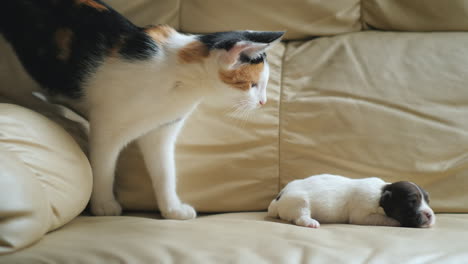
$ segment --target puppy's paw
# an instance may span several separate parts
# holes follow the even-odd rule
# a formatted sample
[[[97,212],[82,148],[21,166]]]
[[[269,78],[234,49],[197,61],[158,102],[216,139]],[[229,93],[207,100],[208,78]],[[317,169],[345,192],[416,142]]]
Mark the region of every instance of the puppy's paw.
[[[102,201],[94,199],[92,199],[91,202],[91,213],[97,216],[116,216],[121,215],[122,211],[122,209],[120,205],[115,199]]]
[[[187,204],[180,203],[178,206],[174,206],[165,210],[161,210],[162,216],[167,219],[184,220],[194,219],[197,215],[195,209],[191,206]]]
[[[295,221],[295,224],[301,226],[312,228],[318,228],[320,227],[320,223],[318,221],[307,216],[303,216],[301,217]]]

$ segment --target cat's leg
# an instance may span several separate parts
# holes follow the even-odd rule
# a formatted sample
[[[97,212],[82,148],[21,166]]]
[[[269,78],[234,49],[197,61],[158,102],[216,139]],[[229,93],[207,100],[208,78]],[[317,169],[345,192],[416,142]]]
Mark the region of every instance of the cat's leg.
[[[104,131],[105,127],[99,126],[104,123],[91,123],[90,144],[90,157],[93,170],[93,190],[91,200],[91,211],[94,215],[103,216],[109,216],[120,215],[122,210],[120,205],[116,200],[113,192],[114,176],[116,162],[119,154],[126,142],[121,139],[115,137],[115,135],[109,134]]]
[[[182,220],[196,218],[196,211],[190,205],[182,203],[179,198],[176,191],[176,170],[174,157],[175,143],[179,132],[185,120],[181,120],[176,123],[169,124],[154,130],[143,136],[138,139],[138,144],[143,154],[145,162],[151,177],[154,190],[159,208],[164,218]]]
[[[320,228],[320,223],[316,220],[311,217],[311,211],[310,204],[304,194],[298,194],[283,196],[279,202],[282,202],[278,205],[279,209],[279,214],[280,218],[286,220],[291,221],[295,224],[301,226],[313,228]]]

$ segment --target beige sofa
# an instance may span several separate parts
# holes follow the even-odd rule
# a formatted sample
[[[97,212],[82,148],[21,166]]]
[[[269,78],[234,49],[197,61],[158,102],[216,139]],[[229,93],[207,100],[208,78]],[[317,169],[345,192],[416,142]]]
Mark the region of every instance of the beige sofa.
[[[163,220],[155,213],[156,203],[138,149],[130,145],[121,156],[117,174],[116,193],[126,212],[122,217],[92,217],[83,212],[90,195],[92,179],[89,162],[77,143],[84,142],[76,132],[79,125],[65,120],[62,115],[76,119],[71,112],[46,104],[30,95],[38,87],[22,70],[8,45],[0,41],[0,92],[5,103],[0,104],[0,263],[464,263],[468,261],[468,32],[468,2],[461,0],[444,1],[370,0],[223,1],[218,0],[107,0],[111,4],[139,25],[165,23],[186,32],[196,33],[236,29],[287,30],[286,40],[268,53],[271,69],[267,105],[244,121],[231,114],[214,99],[207,99],[192,116],[182,133],[177,147],[178,189],[183,200],[195,206],[201,214],[197,219],[186,221]],[[423,186],[431,195],[431,205],[437,214],[437,223],[432,229],[417,229],[328,224],[317,230],[300,227],[266,218],[266,207],[279,190],[291,180],[319,173],[334,173],[356,178],[378,176],[388,181],[411,180]]]

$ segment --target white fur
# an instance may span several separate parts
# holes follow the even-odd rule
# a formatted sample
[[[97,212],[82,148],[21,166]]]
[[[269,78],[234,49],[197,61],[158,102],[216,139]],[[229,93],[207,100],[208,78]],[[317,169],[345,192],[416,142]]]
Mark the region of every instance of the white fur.
[[[174,158],[174,148],[177,137],[186,119],[205,96],[216,94],[233,98],[243,107],[252,109],[257,107],[260,101],[266,102],[266,87],[268,76],[268,67],[265,68],[259,88],[244,92],[227,86],[218,79],[218,71],[222,64],[222,59],[229,55],[223,50],[215,51],[201,63],[179,64],[177,58],[177,50],[194,40],[194,36],[175,33],[152,60],[128,62],[117,58],[108,58],[95,74],[86,84],[86,93],[91,125],[90,141],[91,147],[91,158],[94,174],[94,185],[91,206],[92,212],[97,215],[120,215],[121,207],[114,197],[113,188],[115,164],[120,152],[125,145],[134,140],[138,142],[151,177],[159,208],[165,218],[178,219],[190,219],[196,216],[195,210],[190,206],[181,202],[176,191],[176,170]]]
[[[427,200],[423,199],[422,198],[420,208],[419,206],[418,211],[425,213],[425,214],[430,216],[430,222],[420,227],[430,227],[434,225],[436,221],[436,218],[432,209],[426,201]],[[421,197],[424,197],[424,195],[420,188],[415,184],[414,183],[410,183],[413,184],[419,190]]]
[[[268,215],[271,217],[278,217],[285,220],[293,222],[298,225],[315,228],[319,227],[321,223],[346,223],[364,225],[372,225],[399,226],[399,222],[391,218],[387,217],[383,211],[379,206],[379,201],[381,197],[382,188],[386,183],[378,178],[352,179],[334,175],[326,174],[313,176],[302,180],[296,180],[291,182],[285,186],[281,193],[281,198],[277,201],[273,200],[268,209]]]

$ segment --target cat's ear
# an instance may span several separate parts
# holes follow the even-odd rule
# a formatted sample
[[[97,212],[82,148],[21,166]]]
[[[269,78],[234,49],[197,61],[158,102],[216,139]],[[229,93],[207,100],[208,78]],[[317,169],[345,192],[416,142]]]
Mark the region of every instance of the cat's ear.
[[[242,38],[238,41],[221,56],[221,62],[226,66],[230,67],[234,67],[240,63],[241,56],[244,56],[252,60],[253,60],[261,56],[265,51],[276,43],[280,41],[285,32],[277,32],[255,31],[243,31],[242,34]]]
[[[241,55],[243,54],[250,58],[255,58],[261,55],[265,51],[269,44],[261,43],[256,43],[248,41],[241,41],[236,43],[233,47],[226,51],[220,58],[223,65],[230,67],[238,64]]]
[[[244,31],[244,35],[246,39],[252,42],[259,43],[268,44],[268,46],[270,46],[280,41],[283,36],[285,33],[285,31]]]

